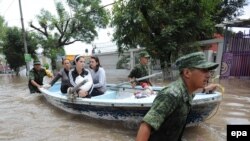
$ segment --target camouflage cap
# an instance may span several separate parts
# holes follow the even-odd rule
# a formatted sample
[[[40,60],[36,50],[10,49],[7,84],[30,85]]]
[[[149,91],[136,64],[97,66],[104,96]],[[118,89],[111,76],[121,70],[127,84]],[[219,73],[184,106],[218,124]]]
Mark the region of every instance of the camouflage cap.
[[[212,70],[217,68],[219,64],[212,62],[208,62],[205,58],[205,54],[202,52],[197,52],[189,54],[188,54],[184,56],[183,56],[176,60],[176,63],[175,63],[178,69],[181,70],[185,68],[194,68],[203,69]]]
[[[143,51],[142,50],[139,54],[140,59],[142,57],[149,58],[151,56],[147,53],[149,52]]]
[[[38,60],[34,60],[33,65],[41,65],[41,62]]]

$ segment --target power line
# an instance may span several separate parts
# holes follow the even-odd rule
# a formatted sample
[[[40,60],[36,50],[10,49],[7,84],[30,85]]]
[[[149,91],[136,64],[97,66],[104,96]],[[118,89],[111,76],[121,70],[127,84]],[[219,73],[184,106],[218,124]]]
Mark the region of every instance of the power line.
[[[14,1],[15,0],[12,0],[12,1],[8,7],[5,11],[3,16],[5,16],[6,13],[12,5]]]

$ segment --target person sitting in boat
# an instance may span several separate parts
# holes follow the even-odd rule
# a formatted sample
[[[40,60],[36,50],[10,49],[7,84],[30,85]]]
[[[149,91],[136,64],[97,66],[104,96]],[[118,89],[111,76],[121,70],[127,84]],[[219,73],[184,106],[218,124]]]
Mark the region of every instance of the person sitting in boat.
[[[69,87],[71,86],[68,75],[71,68],[70,60],[65,58],[66,59],[62,59],[62,63],[63,67],[57,74],[49,84],[48,88],[49,87],[53,86],[61,77],[61,85],[60,89],[62,93],[67,93],[68,86]]]
[[[167,86],[160,91],[159,92],[153,102],[152,106],[143,119],[141,123],[137,134],[136,141],[160,141],[162,140],[177,141],[181,140],[182,135],[185,128],[187,117],[189,113],[191,108],[191,104],[194,96],[193,94],[197,89],[203,88],[207,91],[217,89],[215,88],[219,86],[216,84],[211,84],[207,86],[207,82],[210,76],[210,71],[216,69],[219,65],[216,63],[206,61],[204,52],[196,52],[184,56],[177,59],[176,64],[180,72],[180,78]]]
[[[45,69],[41,67],[41,62],[38,60],[34,60],[33,67],[29,72],[29,77],[28,86],[31,94],[32,93],[42,93],[39,90],[39,88],[41,88],[43,84],[43,80],[44,76],[52,77],[50,76],[52,75],[47,74]]]
[[[74,87],[75,87],[80,83],[84,81],[86,81],[82,86],[81,85],[77,91],[76,89],[76,93],[77,93],[79,97],[90,97],[90,93],[92,92],[93,86],[93,82],[91,74],[89,70],[84,68],[85,60],[84,56],[78,55],[76,55],[74,59],[75,68],[69,71],[69,76],[70,84]]]
[[[96,96],[104,94],[106,90],[106,76],[104,68],[101,65],[99,59],[97,56],[91,56],[90,59],[90,70],[94,85],[93,86],[93,91],[91,92],[91,96]]]
[[[150,86],[146,83],[141,83],[141,85],[143,89],[142,91],[139,91],[134,94],[136,98],[139,98],[137,99],[142,98],[143,98],[151,96],[153,94],[155,94],[152,87]]]
[[[148,66],[147,67],[148,63],[148,62],[150,58],[149,54],[145,51],[141,51],[139,54],[140,60],[140,64],[136,65],[132,70],[128,76],[129,80],[129,81],[133,81],[130,85],[134,88],[137,85],[143,85],[141,84],[145,83],[149,86],[152,86],[151,81],[150,83],[149,79],[145,79],[137,82],[138,81],[134,81],[133,80],[149,75]]]

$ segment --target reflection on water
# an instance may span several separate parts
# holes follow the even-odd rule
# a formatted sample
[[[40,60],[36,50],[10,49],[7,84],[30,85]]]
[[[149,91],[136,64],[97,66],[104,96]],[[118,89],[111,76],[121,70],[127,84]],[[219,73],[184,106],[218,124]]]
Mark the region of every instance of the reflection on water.
[[[136,134],[136,129],[131,129],[135,127],[129,123],[116,122],[97,120],[85,117],[69,114],[56,108],[48,103],[41,95],[30,95],[27,86],[27,77],[18,77],[11,75],[0,75],[0,114],[1,112],[0,121],[0,140],[16,140],[21,141],[46,140],[55,141],[59,140],[66,141],[70,140],[79,141],[134,141]],[[226,140],[226,124],[250,124],[250,114],[249,110],[250,106],[250,80],[241,80],[235,79],[233,80],[221,80],[221,84],[225,87],[225,93],[223,99],[217,112],[212,118],[197,126],[185,128],[184,136],[184,140],[191,141],[210,141],[214,140],[218,141],[222,141]],[[112,82],[119,82],[127,80],[125,75],[118,75],[120,76],[107,81]],[[107,72],[107,76],[113,75],[112,72]]]

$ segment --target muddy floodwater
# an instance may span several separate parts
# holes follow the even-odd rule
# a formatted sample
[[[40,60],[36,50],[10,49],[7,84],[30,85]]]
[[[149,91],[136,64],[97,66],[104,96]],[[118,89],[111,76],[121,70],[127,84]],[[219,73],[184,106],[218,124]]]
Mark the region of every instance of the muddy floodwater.
[[[3,141],[78,141],[134,141],[136,135],[137,129],[128,123],[97,120],[85,117],[69,114],[56,108],[48,103],[42,95],[30,95],[27,86],[27,77],[23,76],[16,77],[15,75],[6,74],[0,74],[0,140]],[[220,82],[225,88],[225,92],[223,96],[223,99],[219,107],[214,116],[207,120],[205,122],[193,127],[186,127],[184,134],[183,139],[187,141],[226,141],[226,125],[231,124],[250,124],[250,80],[243,80],[234,78],[227,80],[220,80]],[[127,70],[107,70],[108,83],[119,83],[127,80],[126,76],[130,72]],[[159,81],[156,81],[155,84],[163,84]]]

